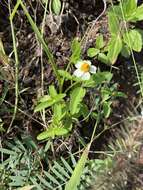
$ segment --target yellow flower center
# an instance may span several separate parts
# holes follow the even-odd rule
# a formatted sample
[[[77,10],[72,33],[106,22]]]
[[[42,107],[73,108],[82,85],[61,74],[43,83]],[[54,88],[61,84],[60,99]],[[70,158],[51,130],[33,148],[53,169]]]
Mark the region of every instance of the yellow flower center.
[[[84,63],[82,64],[80,69],[82,70],[80,71],[87,72],[88,72],[90,68],[89,64],[88,63]]]

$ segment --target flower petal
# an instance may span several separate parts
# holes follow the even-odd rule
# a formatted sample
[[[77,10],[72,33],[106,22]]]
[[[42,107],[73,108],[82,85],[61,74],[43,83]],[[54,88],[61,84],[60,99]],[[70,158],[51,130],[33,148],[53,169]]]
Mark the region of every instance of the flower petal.
[[[81,60],[79,62],[78,60],[76,64],[75,65],[75,66],[77,69],[80,68],[83,63],[83,61]]]
[[[84,80],[89,80],[90,78],[90,74],[91,73],[87,72],[85,73],[80,77]]]
[[[84,60],[81,62],[86,63],[90,66],[91,65],[91,61],[87,60]]]
[[[90,67],[90,73],[95,74],[97,70],[97,67],[92,65]]]
[[[77,77],[82,77],[83,73],[84,74],[80,69],[76,69],[73,74],[74,75]]]

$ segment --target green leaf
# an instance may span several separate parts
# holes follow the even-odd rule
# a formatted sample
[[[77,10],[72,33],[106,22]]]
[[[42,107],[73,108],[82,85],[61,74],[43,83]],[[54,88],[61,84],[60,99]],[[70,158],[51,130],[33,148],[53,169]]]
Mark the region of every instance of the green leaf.
[[[99,49],[103,48],[104,47],[104,43],[103,36],[101,33],[96,39],[96,48]]]
[[[96,85],[99,85],[106,82],[110,82],[111,78],[112,80],[113,74],[109,72],[99,72],[97,73],[94,75],[93,74],[93,78],[96,83]]]
[[[124,44],[121,51],[121,55],[126,58],[129,58],[131,53],[129,47],[128,46]]]
[[[86,162],[88,158],[88,155],[90,146],[87,146],[87,147],[82,154],[82,155],[75,168],[70,179],[66,185],[65,188],[65,190],[77,190],[77,186],[78,186],[80,182],[80,178],[83,172]]]
[[[135,0],[126,0],[125,2],[124,0],[123,7],[123,11],[126,19],[128,19],[128,16],[129,18],[132,14],[132,13],[136,11],[137,7],[137,1]]]
[[[131,21],[134,22],[143,20],[143,4],[141,5],[133,12],[132,11],[132,15],[129,16],[131,17],[128,17],[127,21]]]
[[[112,96],[116,97],[120,97],[127,98],[127,95],[125,93],[121,92],[114,92],[113,91]]]
[[[135,51],[139,52],[141,51],[143,42],[142,41],[142,36],[138,30],[134,29],[132,30],[131,30],[127,33],[128,32],[124,33],[123,37],[124,43],[128,45],[128,47],[134,50]]]
[[[85,96],[86,90],[85,89],[81,87],[78,87],[76,88],[71,92],[70,97],[70,113],[73,115],[78,113],[79,111],[79,105],[81,101],[82,101],[84,96]]]
[[[109,64],[109,60],[107,56],[108,55],[106,55],[103,53],[99,53],[98,56],[98,60],[102,62],[102,63]]]
[[[50,96],[54,98],[57,94],[57,92],[54,86],[55,85],[50,85],[49,88],[49,92]]]
[[[109,43],[108,47],[108,51],[107,56],[110,61],[111,64],[114,64],[116,61],[120,52],[121,52],[122,46],[122,40],[119,34],[118,36],[116,36],[112,37]]]
[[[77,61],[80,60],[81,56],[81,43],[75,38],[72,42],[71,48],[72,52],[72,54],[70,58],[70,62],[76,64]]]
[[[103,102],[107,101],[111,96],[111,92],[110,89],[106,89],[104,87],[101,91],[102,101]]]
[[[49,129],[41,133],[37,136],[37,140],[43,140],[49,138],[54,138],[56,136],[61,136],[65,135],[69,133],[69,129],[68,128],[60,127],[50,127]]]
[[[107,102],[105,101],[103,105],[103,111],[105,118],[108,118],[110,116],[111,110],[111,102]]]
[[[61,121],[64,116],[65,116],[66,112],[66,108],[65,104],[60,103],[56,103],[55,105],[54,103],[53,111],[54,109],[53,120],[57,122]]]
[[[101,51],[99,49],[93,48],[89,48],[87,52],[87,55],[92,58],[93,57],[94,57]]]
[[[52,0],[52,8],[53,12],[57,15],[59,15],[61,10],[61,1],[59,0]]]
[[[116,36],[119,35],[119,29],[120,27],[119,20],[114,11],[114,9],[108,12],[108,18],[109,30],[112,36]]]
[[[51,97],[48,101],[42,102],[37,105],[34,111],[35,112],[40,111],[49,107],[55,104],[56,103],[61,102],[59,101],[63,100],[63,98],[67,95],[65,94],[58,94],[54,97]]]
[[[52,98],[48,95],[45,95],[38,100],[40,102],[45,102],[50,100]]]
[[[68,80],[73,80],[73,76],[68,72],[63,70],[58,70],[60,76]]]

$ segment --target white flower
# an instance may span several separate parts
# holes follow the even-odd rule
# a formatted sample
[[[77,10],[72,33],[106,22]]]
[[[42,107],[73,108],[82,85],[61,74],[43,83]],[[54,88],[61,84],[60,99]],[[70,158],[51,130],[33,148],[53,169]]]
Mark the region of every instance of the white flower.
[[[89,80],[90,78],[90,73],[94,74],[95,73],[96,73],[97,68],[94,66],[90,64],[92,63],[88,60],[80,60],[82,61],[78,61],[75,65],[76,69],[77,68],[74,72],[73,74],[77,77],[79,77],[84,80]]]

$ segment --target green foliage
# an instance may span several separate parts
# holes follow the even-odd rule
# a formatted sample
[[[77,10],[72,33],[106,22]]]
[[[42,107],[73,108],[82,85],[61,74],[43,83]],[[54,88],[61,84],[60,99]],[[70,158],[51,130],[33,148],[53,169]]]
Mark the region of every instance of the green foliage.
[[[54,105],[55,104],[61,102],[66,95],[67,94],[57,94],[56,90],[55,90],[54,86],[50,86],[49,89],[49,95],[46,95],[39,99],[39,104],[36,106],[35,111],[35,112],[40,111]]]
[[[75,64],[77,61],[81,59],[81,43],[78,41],[79,40],[75,38],[72,42],[71,47],[72,54],[70,58],[70,62]]]
[[[109,43],[108,47],[108,51],[107,56],[111,64],[114,64],[115,63],[120,52],[122,48],[122,41],[119,34],[116,36],[112,37]]]
[[[142,30],[137,30],[133,24],[138,21],[143,20],[143,4],[138,7],[137,6],[137,1],[135,0],[128,0],[126,1],[120,1],[119,5],[113,6],[108,10],[108,24],[109,30],[111,37],[108,43],[105,47],[104,45],[104,41],[102,35],[98,36],[96,40],[96,46],[92,47],[87,50],[87,55],[92,58],[96,58],[100,61],[106,64],[114,64],[116,61],[121,52],[122,56],[129,57],[132,51],[140,52],[142,48],[143,44],[142,37]],[[129,23],[132,22],[132,24]]]
[[[61,10],[61,0],[52,0],[52,8],[53,12],[57,15],[59,15]]]
[[[72,190],[70,189],[74,190],[77,190],[77,186],[78,186],[80,182],[80,178],[83,172],[85,164],[86,164],[88,156],[89,150],[89,146],[87,146],[85,150],[84,150],[80,159],[75,167],[74,172],[73,170],[72,175],[70,179],[67,183],[65,187],[65,190]]]
[[[87,160],[88,151],[86,148],[78,163],[75,158],[72,154],[69,154],[69,159],[65,159],[62,157],[57,161],[50,161],[48,151],[51,145],[49,140],[46,145],[40,148],[33,140],[31,136],[22,136],[22,140],[15,139],[12,141],[7,141],[4,148],[0,149],[1,160],[0,167],[0,175],[1,179],[0,184],[0,188],[4,190],[10,189],[14,189],[27,190],[31,188],[34,190],[47,190],[47,189],[51,190],[53,189],[62,190],[69,180],[73,179],[73,175],[75,181],[80,180],[80,176],[77,174],[82,173],[81,183],[78,185],[80,190],[80,184],[85,185],[84,179],[84,175],[87,175],[87,167],[90,168],[91,162]],[[43,161],[46,166],[44,170],[42,165]],[[86,161],[86,169],[83,167]],[[92,175],[88,174],[91,179],[92,179]],[[67,184],[66,188],[69,186]],[[97,169],[97,164],[96,167]]]
[[[143,42],[142,41],[142,36],[140,32],[138,30],[134,29],[132,30],[130,30],[130,31],[123,34],[123,40],[126,45],[132,49],[137,52],[140,52],[141,51]]]
[[[80,108],[79,106],[83,99],[85,95],[86,91],[85,89],[81,87],[76,87],[78,88],[73,88],[75,89],[71,92],[70,97],[70,103],[69,108],[70,106],[70,111],[71,115],[77,114],[79,112]]]

